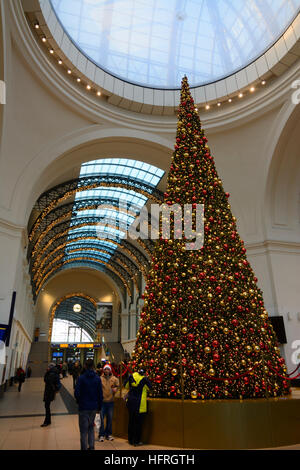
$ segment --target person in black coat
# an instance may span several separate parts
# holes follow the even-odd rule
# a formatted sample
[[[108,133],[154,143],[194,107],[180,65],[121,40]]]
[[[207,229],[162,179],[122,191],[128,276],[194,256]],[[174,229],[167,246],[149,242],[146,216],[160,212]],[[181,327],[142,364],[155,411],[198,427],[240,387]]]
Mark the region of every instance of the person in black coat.
[[[61,386],[59,375],[59,373],[54,363],[50,363],[44,377],[45,386],[44,395],[43,401],[45,402],[45,409],[46,413],[44,422],[41,426],[42,428],[51,424],[51,417],[50,404],[55,398],[56,393],[58,392]]]

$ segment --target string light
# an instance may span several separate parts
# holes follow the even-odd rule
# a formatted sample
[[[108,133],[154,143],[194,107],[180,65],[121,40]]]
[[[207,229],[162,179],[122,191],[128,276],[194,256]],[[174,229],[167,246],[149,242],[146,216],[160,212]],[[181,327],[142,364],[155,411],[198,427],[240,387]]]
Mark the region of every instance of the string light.
[[[35,21],[34,26],[35,29],[39,29],[40,27],[39,23]],[[256,90],[254,86],[251,86],[249,90],[252,94]],[[96,95],[99,97],[103,95],[102,94],[100,90],[96,91]],[[44,36],[41,38],[42,42],[46,43],[48,39]],[[212,105],[206,104],[205,107],[206,110],[210,110]],[[241,91],[238,95],[238,98],[242,98],[245,96],[244,95]],[[86,88],[89,92],[92,88],[92,85],[87,85]],[[52,47],[49,51],[50,54],[54,54],[55,51]],[[61,65],[63,64],[63,60],[59,59],[57,64]],[[221,107],[222,106],[222,102],[218,101],[220,102],[217,102],[217,107]],[[262,80],[261,83],[262,86],[266,85],[266,80]],[[72,73],[71,69],[68,69],[67,72],[70,76]],[[233,99],[229,97],[228,102],[228,103],[232,103]],[[81,80],[78,76],[77,81],[77,83],[81,83]],[[194,111],[198,112],[198,108],[196,106]]]

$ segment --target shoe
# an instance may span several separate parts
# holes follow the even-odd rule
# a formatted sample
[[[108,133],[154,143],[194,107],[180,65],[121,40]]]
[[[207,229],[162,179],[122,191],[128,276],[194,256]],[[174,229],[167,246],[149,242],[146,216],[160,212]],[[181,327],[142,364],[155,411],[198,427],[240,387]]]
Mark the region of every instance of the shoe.
[[[100,436],[99,439],[100,442],[104,442],[104,436]]]
[[[145,444],[143,442],[139,442],[139,443],[134,444],[134,446],[142,446]]]
[[[52,423],[44,423],[39,427],[46,427],[50,425]]]
[[[113,441],[114,440],[113,436],[109,435],[111,436],[107,436],[106,439],[110,441]]]

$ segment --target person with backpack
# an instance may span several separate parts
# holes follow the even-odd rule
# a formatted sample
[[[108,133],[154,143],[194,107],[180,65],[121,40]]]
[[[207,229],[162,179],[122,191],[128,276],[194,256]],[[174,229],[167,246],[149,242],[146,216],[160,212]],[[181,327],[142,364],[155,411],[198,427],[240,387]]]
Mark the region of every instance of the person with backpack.
[[[45,427],[51,425],[51,415],[50,406],[51,402],[55,399],[56,393],[60,390],[61,386],[60,380],[59,373],[54,363],[50,363],[44,377],[45,387],[44,392],[44,396],[43,400],[45,403],[45,418],[44,422],[40,427]]]
[[[124,383],[125,389],[129,390],[125,399],[129,414],[128,431],[128,441],[130,445],[137,446],[144,445],[141,441],[142,429],[144,418],[147,412],[147,393],[152,387],[150,380],[145,375],[144,370],[140,369],[139,372],[135,372],[129,376],[125,384]]]
[[[21,366],[17,369],[16,374],[16,376],[18,384],[18,392],[22,391],[21,390],[22,385],[25,381],[25,372],[22,368]]]

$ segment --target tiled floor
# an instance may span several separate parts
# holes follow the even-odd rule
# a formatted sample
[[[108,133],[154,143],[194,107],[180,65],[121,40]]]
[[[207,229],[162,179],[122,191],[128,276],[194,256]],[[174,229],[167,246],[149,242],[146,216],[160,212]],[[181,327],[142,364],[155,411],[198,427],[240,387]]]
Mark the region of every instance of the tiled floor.
[[[80,450],[78,415],[73,415],[69,414],[60,394],[57,394],[55,401],[51,405],[52,423],[50,427],[42,428],[40,426],[44,419],[44,408],[43,395],[44,385],[42,378],[31,378],[26,380],[22,387],[20,394],[16,385],[9,387],[0,401],[0,450]],[[137,450],[166,449],[158,446],[142,446],[136,449],[129,445],[126,440],[116,438],[114,441],[106,441],[102,443],[96,441],[95,447],[97,451],[102,449],[111,451],[120,450]],[[62,384],[73,395],[72,382],[71,376],[62,380]]]
[[[77,414],[69,414],[61,395],[57,394],[55,401],[51,404],[52,422],[51,426],[44,428],[40,427],[44,419],[44,413],[43,392],[44,386],[42,378],[31,378],[26,380],[19,394],[16,385],[9,387],[0,401],[0,450],[80,450],[78,419]],[[105,450],[109,451],[124,450],[166,450],[164,447],[154,446],[142,446],[136,449],[129,445],[126,440],[116,438],[113,442],[106,441],[102,443],[96,441],[96,450]],[[71,376],[62,380],[64,387],[73,395],[72,381]],[[279,449],[294,450],[300,450],[300,444],[292,446]],[[292,392],[295,394],[300,394],[299,390]],[[167,450],[176,450],[169,448]]]

